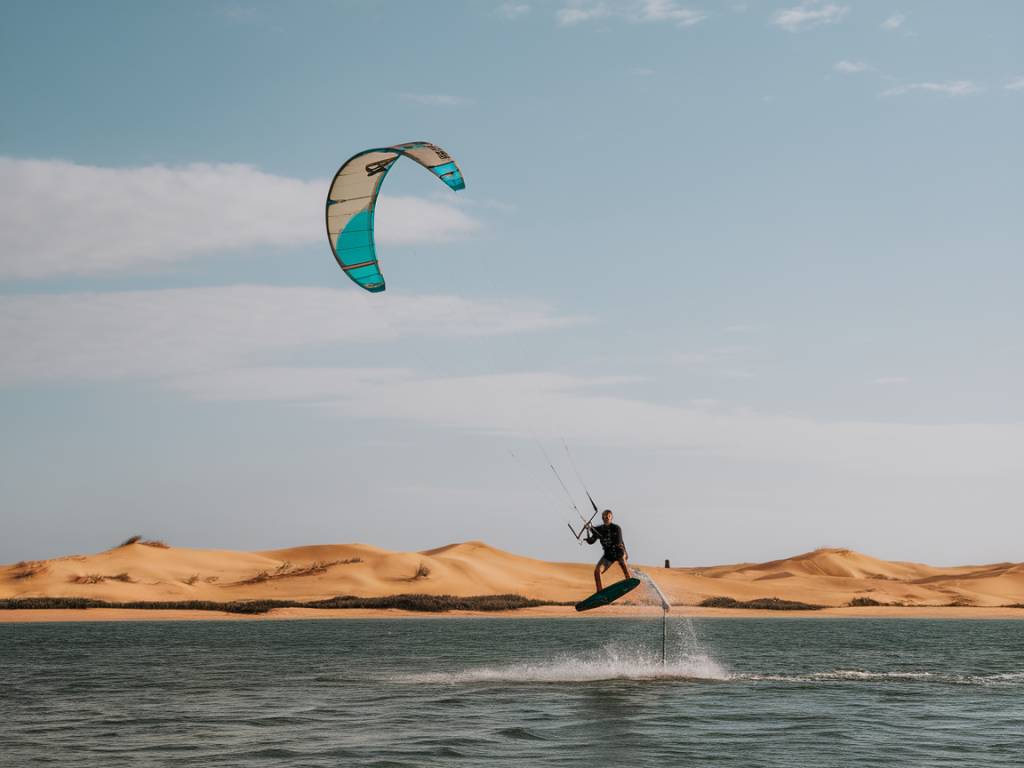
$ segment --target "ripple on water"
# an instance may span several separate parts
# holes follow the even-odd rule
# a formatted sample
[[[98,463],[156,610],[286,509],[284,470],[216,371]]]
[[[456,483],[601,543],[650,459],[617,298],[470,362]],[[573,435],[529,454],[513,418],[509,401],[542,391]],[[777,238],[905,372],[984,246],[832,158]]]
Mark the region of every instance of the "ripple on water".
[[[842,669],[837,670],[796,674],[764,674],[750,673],[733,675],[731,679],[752,681],[802,683],[843,683],[847,682],[884,683],[916,682],[943,685],[994,687],[1005,686],[1015,686],[1024,684],[1024,673],[1000,673],[985,675],[960,674],[925,671],[877,671]]]
[[[680,765],[774,768],[890,768],[894,765],[969,765],[973,768],[1019,768],[1024,745],[1024,635],[1018,622],[702,620],[696,623],[652,620],[379,620],[109,625],[0,625],[0,766],[56,764],[66,768],[133,768],[138,765],[269,768],[352,765],[390,768],[440,765],[570,767],[611,763],[640,768]],[[661,663],[662,638],[669,640],[667,664]]]

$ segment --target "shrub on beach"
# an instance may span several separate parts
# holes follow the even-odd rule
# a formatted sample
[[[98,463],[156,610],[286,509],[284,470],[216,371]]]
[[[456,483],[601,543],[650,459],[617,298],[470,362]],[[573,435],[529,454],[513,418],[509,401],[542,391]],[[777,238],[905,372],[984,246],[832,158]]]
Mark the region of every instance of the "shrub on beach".
[[[335,608],[394,609],[423,612],[444,612],[453,610],[494,611],[514,610],[536,606],[569,604],[535,600],[514,594],[461,597],[446,595],[401,594],[378,597],[339,596],[331,599],[307,603],[305,607],[324,608]]]
[[[854,607],[865,607],[882,606],[884,604],[872,598],[860,596],[862,597],[856,597],[849,602],[849,606]]]
[[[762,610],[821,610],[825,606],[781,599],[776,597],[755,599],[746,601],[740,601],[730,597],[720,596],[708,597],[700,603],[700,607]]]
[[[432,613],[458,610],[487,612],[513,610],[537,606],[570,604],[536,600],[513,594],[458,597],[447,595],[426,595],[404,594],[371,598],[351,596],[339,596],[325,600],[307,602],[284,600],[261,600],[222,602],[206,601],[138,601],[114,602],[78,597],[0,599],[0,610],[27,609],[73,609],[106,608],[156,610],[200,610],[247,614],[261,614],[277,608],[351,609],[393,609]]]
[[[17,579],[26,579],[46,573],[49,569],[47,563],[40,561],[20,561],[13,566],[12,578]]]
[[[315,575],[324,573],[330,568],[337,565],[353,564],[363,562],[361,558],[351,558],[333,561],[315,561],[306,565],[294,566],[288,561],[283,561],[274,571],[262,570],[251,577],[237,582],[239,584],[255,584],[264,582],[274,579]]]
[[[160,540],[146,540],[140,535],[135,535],[130,537],[117,546],[116,548],[123,548],[137,543],[146,546],[164,549],[169,549],[171,546]]]
[[[126,571],[115,575],[92,574],[76,575],[69,577],[70,583],[83,584],[98,584],[108,580],[129,583],[135,583],[135,581]]]

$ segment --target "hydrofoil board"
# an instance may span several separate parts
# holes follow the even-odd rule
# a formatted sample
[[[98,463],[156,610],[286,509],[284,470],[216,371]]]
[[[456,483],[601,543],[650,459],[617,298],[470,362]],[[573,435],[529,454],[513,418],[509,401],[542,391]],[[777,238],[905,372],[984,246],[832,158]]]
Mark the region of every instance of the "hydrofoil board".
[[[628,578],[611,585],[594,594],[582,601],[578,602],[575,606],[576,611],[581,612],[610,604],[619,598],[633,590],[640,584],[640,580],[636,578]]]

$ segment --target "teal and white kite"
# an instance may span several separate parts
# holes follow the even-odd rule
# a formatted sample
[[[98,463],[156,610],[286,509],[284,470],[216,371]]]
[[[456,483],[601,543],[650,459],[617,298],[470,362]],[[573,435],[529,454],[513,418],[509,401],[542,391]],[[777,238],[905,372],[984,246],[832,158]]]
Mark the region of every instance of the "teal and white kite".
[[[368,149],[354,155],[340,167],[331,184],[326,203],[326,223],[328,236],[332,251],[341,269],[356,283],[371,293],[385,290],[385,284],[377,259],[374,240],[374,214],[377,197],[383,180],[394,163],[402,156],[410,158],[429,170],[456,192],[465,188],[463,177],[453,158],[441,148],[428,142],[412,142],[385,148]]]

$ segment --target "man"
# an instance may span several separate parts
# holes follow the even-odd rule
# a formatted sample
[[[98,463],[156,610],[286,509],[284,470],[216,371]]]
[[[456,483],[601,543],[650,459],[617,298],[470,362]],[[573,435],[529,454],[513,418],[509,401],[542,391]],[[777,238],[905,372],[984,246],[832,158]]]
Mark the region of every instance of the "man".
[[[592,544],[600,540],[603,550],[603,554],[596,566],[594,572],[596,591],[599,592],[603,589],[601,575],[605,571],[617,562],[627,579],[631,577],[625,561],[629,558],[623,540],[621,528],[612,522],[613,514],[611,510],[605,510],[601,515],[603,525],[597,526],[588,525],[587,543]]]

